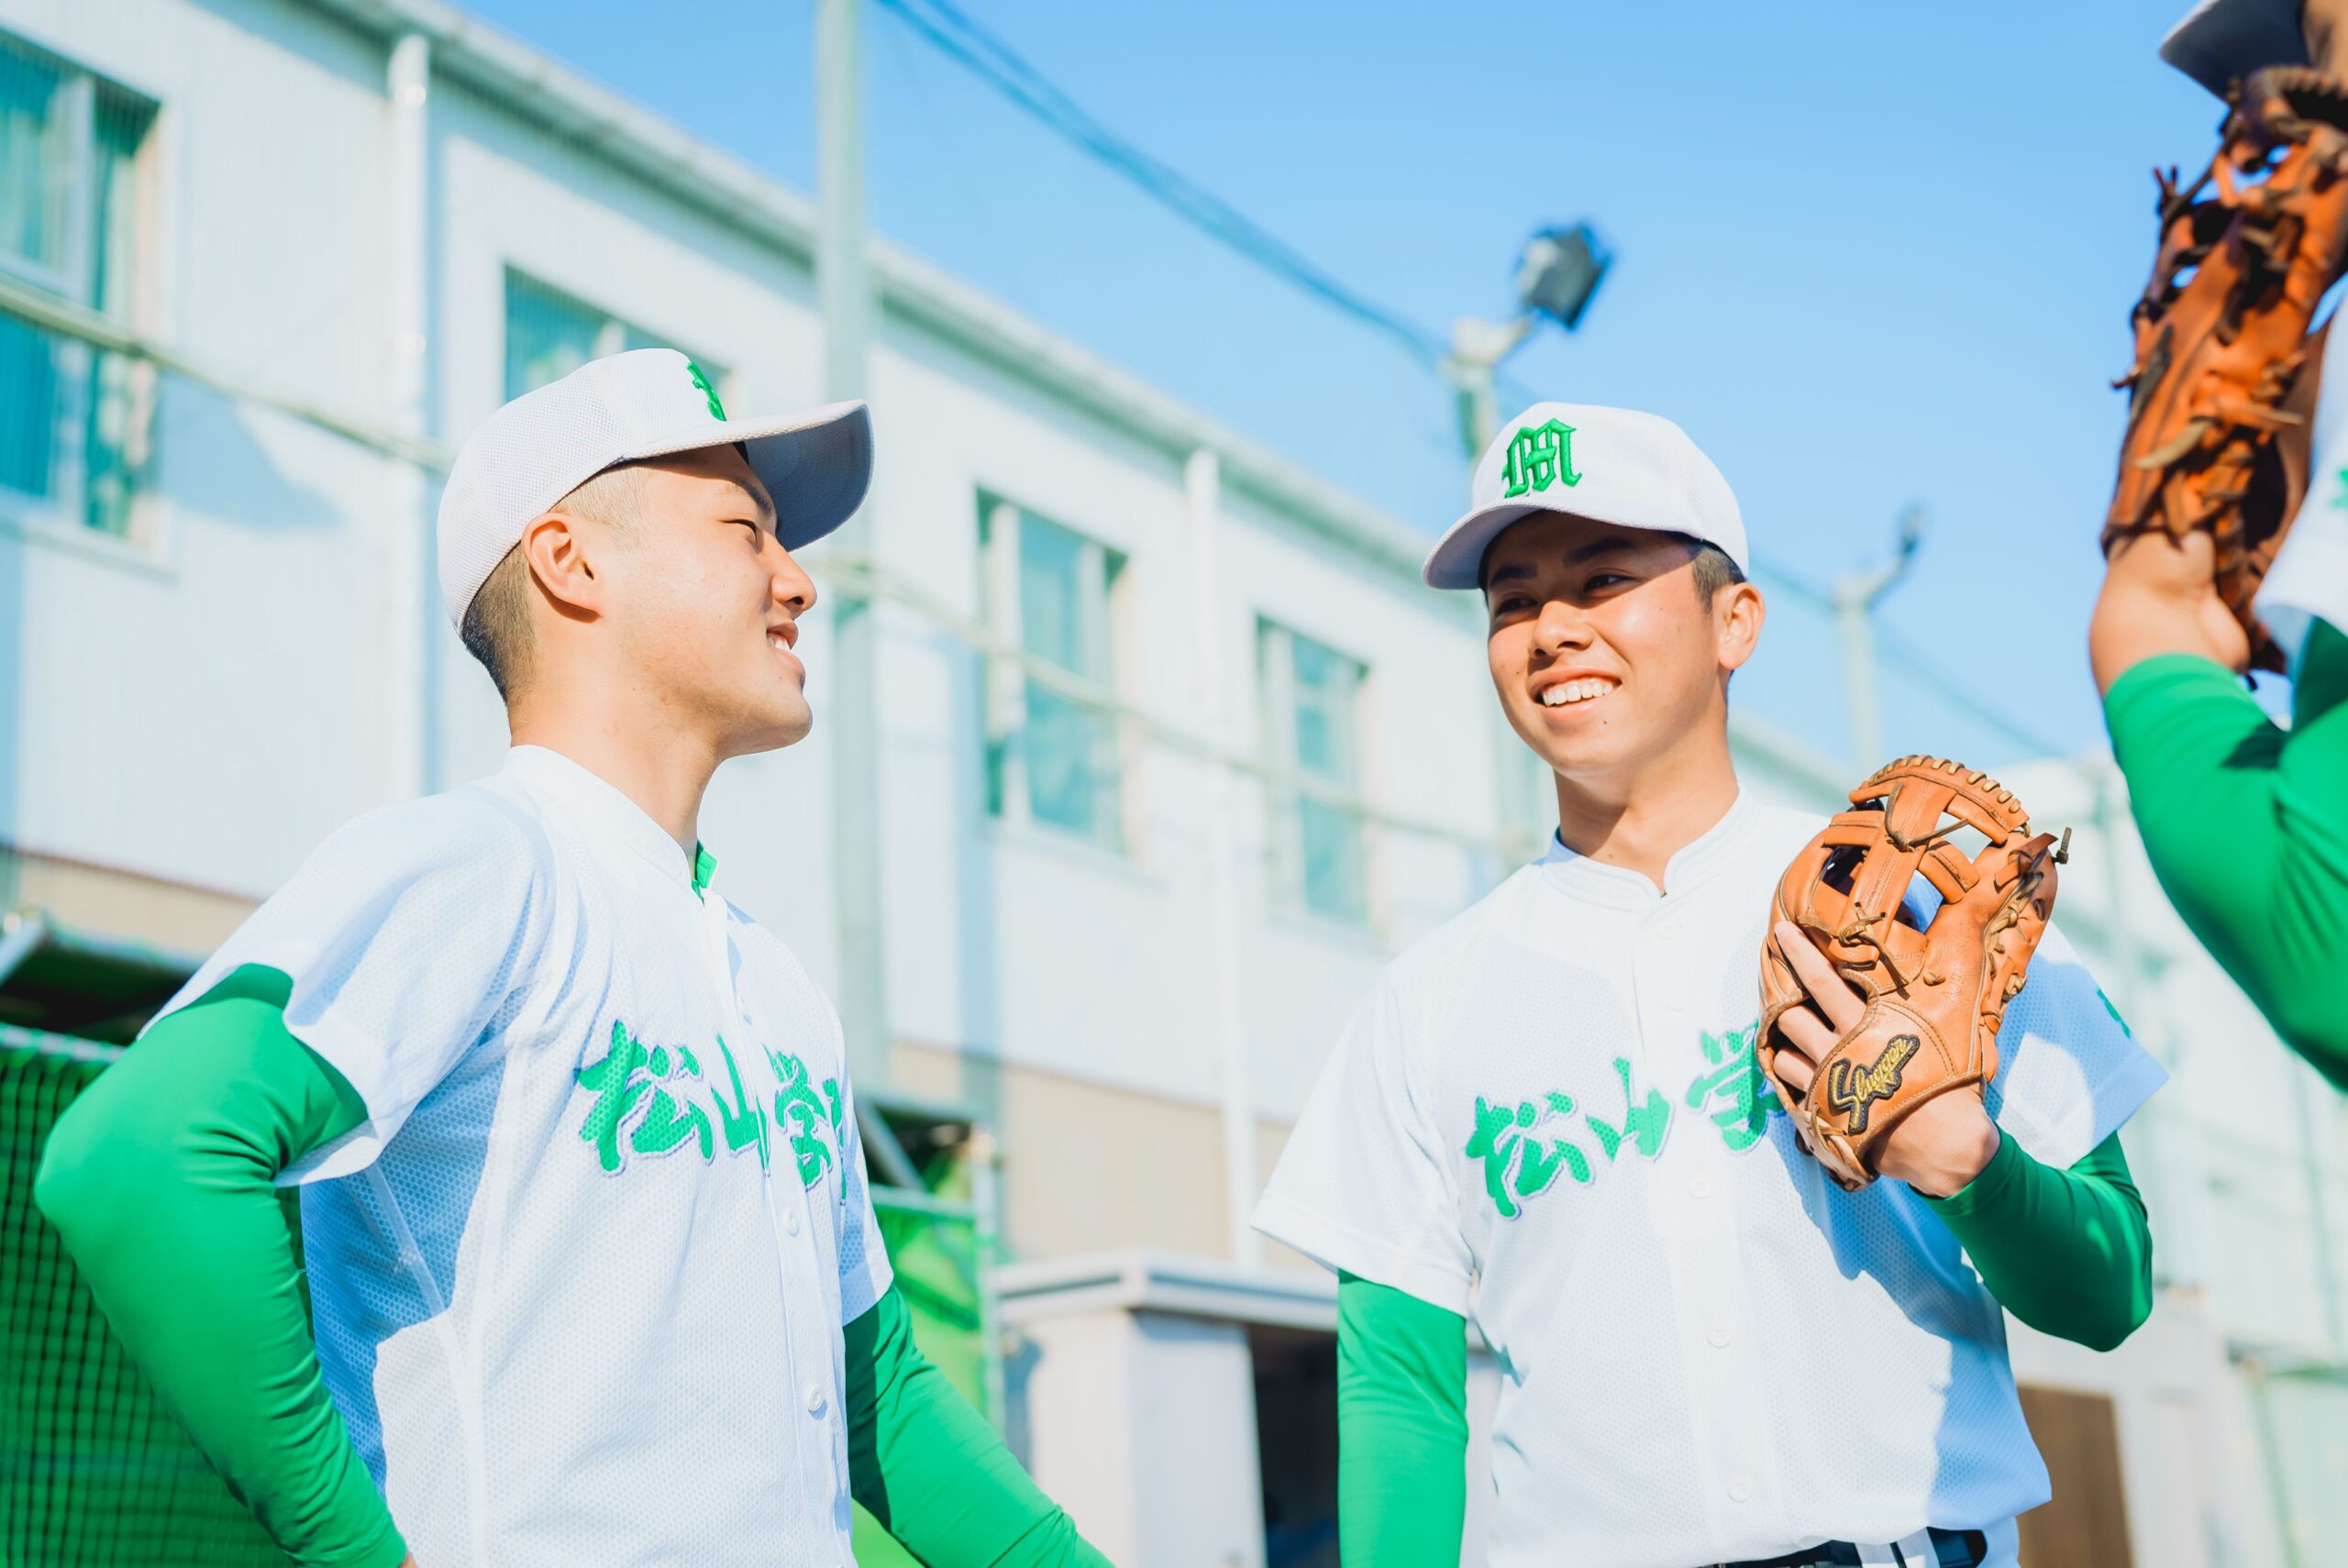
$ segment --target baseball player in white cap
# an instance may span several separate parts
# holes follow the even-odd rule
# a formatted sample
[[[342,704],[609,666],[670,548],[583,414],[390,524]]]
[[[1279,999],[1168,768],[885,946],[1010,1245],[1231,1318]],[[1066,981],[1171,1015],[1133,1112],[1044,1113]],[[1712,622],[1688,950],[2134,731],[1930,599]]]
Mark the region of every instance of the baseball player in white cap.
[[[1269,1183],[1256,1225],[1339,1273],[1340,1535],[1346,1562],[1455,1562],[1465,1513],[1465,1323],[1471,1318],[1500,1366],[1485,1559],[1495,1568],[1867,1563],[1945,1568],[2015,1563],[2018,1516],[2050,1495],[2007,1362],[2000,1305],[2044,1331],[2099,1347],[2119,1343],[2150,1309],[2149,1238],[2114,1132],[2162,1081],[2061,935],[2050,930],[1999,1036],[2001,1067],[1983,1103],[1946,1095],[1901,1125],[1880,1182],[1846,1194],[1800,1147],[1755,1059],[1760,949],[1774,883],[1822,819],[1763,804],[1739,787],[1726,730],[1729,679],[1752,656],[1765,620],[1736,502],[1720,472],[1675,424],[1646,413],[1544,403],[1506,425],[1476,470],[1472,506],[1428,557],[1428,583],[1484,595],[1490,674],[1510,724],[1555,773],[1558,830],[1546,854],[1389,966],[1336,1047]],[[1857,996],[1821,961],[1789,1031],[1815,1061],[1858,1014]]]
[[[790,552],[832,531],[860,504],[871,464],[867,410],[856,402],[773,417],[729,418],[705,375],[675,351],[613,355],[504,406],[471,436],[449,476],[437,553],[448,611],[505,697],[514,747],[493,778],[361,818],[333,835],[227,942],[55,1128],[36,1191],[122,1339],[209,1459],[295,1563],[354,1568],[848,1562],[852,1496],[929,1564],[1101,1563],[912,1342],[873,1216],[836,1016],[789,951],[719,895],[695,823],[711,774],[726,757],[791,745],[812,723],[793,643],[816,593]],[[300,1187],[315,1349],[273,1185]]]

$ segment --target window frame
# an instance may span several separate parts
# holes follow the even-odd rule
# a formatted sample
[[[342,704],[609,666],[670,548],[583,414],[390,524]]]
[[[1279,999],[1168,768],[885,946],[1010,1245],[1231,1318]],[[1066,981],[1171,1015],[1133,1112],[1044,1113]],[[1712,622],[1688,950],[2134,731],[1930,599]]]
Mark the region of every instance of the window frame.
[[[1258,613],[1256,623],[1261,747],[1266,777],[1268,885],[1280,911],[1355,934],[1375,935],[1380,931],[1383,902],[1376,815],[1368,792],[1374,668],[1368,660],[1269,615]],[[1298,700],[1296,645],[1301,642],[1348,666],[1354,673],[1344,712],[1347,780],[1342,783],[1314,776],[1302,766],[1298,754],[1297,732],[1301,712]],[[1308,800],[1341,812],[1348,820],[1357,845],[1357,874],[1351,881],[1357,907],[1341,911],[1312,902],[1305,858],[1304,807]]]
[[[0,39],[63,78],[50,117],[64,122],[69,171],[62,218],[66,246],[56,269],[0,250],[0,271],[13,282],[91,313],[136,326],[144,313],[161,240],[156,210],[157,144],[165,107],[157,98],[49,46],[14,27],[0,27]],[[157,456],[155,436],[160,409],[160,372],[145,359],[105,351],[79,337],[1,311],[7,319],[50,346],[56,382],[48,436],[52,486],[46,493],[20,490],[0,480],[0,525],[20,536],[90,548],[109,558],[145,560],[156,546],[148,479]],[[98,118],[109,95],[143,120],[123,162],[132,182],[128,274],[120,282],[120,304],[111,308],[98,295],[97,229],[101,199]],[[92,515],[91,431],[97,415],[101,368],[111,359],[127,365],[122,394],[127,413],[123,445],[127,486],[118,527],[105,526]]]
[[[1131,622],[1132,558],[1096,536],[996,493],[981,491],[978,498],[980,587],[982,615],[991,646],[981,657],[982,805],[986,815],[1013,832],[1032,832],[1124,860],[1140,859],[1137,766],[1146,739],[1122,690],[1131,664],[1124,634]],[[1030,686],[1040,686],[1089,711],[1104,732],[1094,765],[1094,825],[1090,832],[1036,812],[1027,747]],[[1023,527],[1030,520],[1077,540],[1079,639],[1095,673],[1076,673],[1030,650],[1025,642],[1022,545]]]
[[[685,354],[704,371],[722,402],[726,394],[731,370],[721,363],[703,357],[604,305],[506,258],[500,264],[500,370],[501,403],[535,388],[513,389],[512,360],[515,286],[517,282],[575,309],[582,318],[592,317],[597,323],[588,359],[599,359],[628,348],[630,335],[645,340],[635,345],[638,348],[668,348]]]

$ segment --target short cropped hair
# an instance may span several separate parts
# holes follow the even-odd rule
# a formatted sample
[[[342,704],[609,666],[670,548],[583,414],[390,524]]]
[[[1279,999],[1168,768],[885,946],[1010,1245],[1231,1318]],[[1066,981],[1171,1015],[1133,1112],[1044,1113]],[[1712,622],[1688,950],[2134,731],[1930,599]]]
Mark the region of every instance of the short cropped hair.
[[[1696,551],[1692,563],[1695,591],[1700,606],[1709,611],[1717,593],[1724,589],[1747,580],[1746,575],[1726,553],[1716,545],[1683,536]]]
[[[467,650],[484,667],[503,699],[510,703],[528,677],[532,643],[530,614],[532,580],[528,564],[518,543],[493,569],[475,594],[461,621],[460,638]],[[641,481],[631,465],[623,464],[599,471],[546,510],[572,513],[593,520],[623,536],[635,529],[641,516]]]

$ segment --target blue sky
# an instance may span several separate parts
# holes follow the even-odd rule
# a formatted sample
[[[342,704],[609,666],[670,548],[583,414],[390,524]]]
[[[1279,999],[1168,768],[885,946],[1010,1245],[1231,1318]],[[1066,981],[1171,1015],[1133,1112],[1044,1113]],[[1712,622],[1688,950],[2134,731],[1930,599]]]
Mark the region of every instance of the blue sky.
[[[2109,384],[2127,362],[2126,308],[2142,286],[2153,245],[2151,165],[2207,159],[2219,105],[2154,53],[2184,0],[2020,6],[1338,4],[1332,0],[963,0],[964,6],[1110,126],[1212,189],[1367,295],[1439,331],[1457,314],[1504,312],[1515,251],[1534,226],[1588,216],[1616,248],[1618,264],[1577,334],[1540,333],[1510,368],[1537,395],[1648,407],[1680,421],[1728,474],[1763,560],[1816,584],[1883,552],[1902,505],[1925,505],[1932,528],[1918,570],[1883,602],[1883,626],[1957,673],[1971,693],[2057,750],[2080,751],[2103,738],[2082,647],[2121,406]],[[1023,116],[875,4],[866,13],[874,228],[1432,534],[1456,510],[1465,480],[1445,394],[1400,351],[1201,237]],[[657,29],[620,0],[467,0],[469,9],[796,186],[813,188],[811,0],[666,0]],[[1739,699],[1839,751],[1839,699],[1821,624],[1781,593],[1763,658]],[[1895,668],[1886,687],[1888,745],[2005,754]]]

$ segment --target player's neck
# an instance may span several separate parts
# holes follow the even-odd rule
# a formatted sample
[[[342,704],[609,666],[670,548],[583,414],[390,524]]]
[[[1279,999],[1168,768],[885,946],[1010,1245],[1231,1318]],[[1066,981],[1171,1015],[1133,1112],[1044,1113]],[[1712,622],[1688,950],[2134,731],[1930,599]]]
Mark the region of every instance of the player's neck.
[[[1567,847],[1589,859],[1625,867],[1647,878],[1661,891],[1665,887],[1665,872],[1673,856],[1716,826],[1735,802],[1739,790],[1723,728],[1701,730],[1632,773],[1583,778],[1556,775],[1559,836]]]
[[[699,807],[720,756],[714,744],[696,744],[699,739],[670,722],[663,725],[648,715],[637,715],[627,696],[548,690],[529,692],[509,708],[509,728],[513,745],[539,746],[557,752],[617,789],[666,832],[690,859],[696,843]]]

